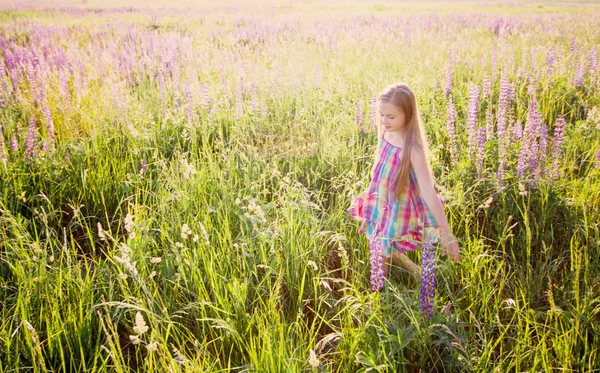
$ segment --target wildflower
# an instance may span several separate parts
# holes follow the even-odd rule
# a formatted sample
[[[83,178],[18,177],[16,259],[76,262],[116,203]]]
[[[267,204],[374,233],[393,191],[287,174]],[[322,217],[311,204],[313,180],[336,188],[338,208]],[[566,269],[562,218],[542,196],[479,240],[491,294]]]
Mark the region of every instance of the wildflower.
[[[106,239],[106,235],[105,237],[104,231],[102,227],[100,222],[97,223],[98,236],[100,240],[105,241]]]
[[[185,158],[181,158],[181,164],[183,168],[183,173],[184,179],[188,179],[193,175],[197,174],[197,172],[194,166],[188,162]]]
[[[369,114],[371,128],[375,128],[376,124],[377,112],[377,97],[378,96],[374,95],[371,97],[369,110],[370,112],[370,116]]]
[[[46,120],[46,130],[48,138],[47,139],[45,143],[47,148],[52,149],[53,147],[54,139],[55,135],[54,130],[54,126],[50,110],[48,106],[44,105],[42,110],[43,110]]]
[[[154,352],[157,351],[157,342],[153,342],[148,344],[147,343],[146,348],[149,352],[150,351]]]
[[[477,143],[477,121],[479,97],[479,86],[471,83],[469,85],[469,94],[468,117],[467,125],[468,127],[468,133],[469,155],[469,160],[474,160],[475,155],[475,151]]]
[[[32,116],[30,119],[30,123],[27,135],[25,145],[25,159],[28,164],[33,158],[34,161],[37,157],[38,150],[37,146],[37,142],[36,123],[35,118]]]
[[[595,164],[595,168],[600,169],[600,150],[598,150],[596,154]]]
[[[142,163],[139,173],[140,171],[140,175],[143,175],[145,172],[147,168],[147,162],[145,157],[142,162]]]
[[[14,135],[11,140],[11,151],[14,152],[18,151],[19,149],[19,144],[17,139]]]
[[[522,183],[518,183],[519,195],[526,196],[528,192],[526,191],[525,187]]]
[[[478,152],[477,156],[476,163],[477,174],[479,178],[482,176],[485,157],[486,139],[486,129],[483,127],[479,127],[478,132],[478,142],[477,144],[478,148]]]
[[[0,160],[6,167],[7,160],[7,156],[4,145],[4,139],[3,135],[2,126],[0,122]]]
[[[500,86],[500,90],[497,115],[497,126],[498,148],[499,165],[497,175],[498,185],[502,186],[504,183],[504,167],[507,161],[506,148],[507,150],[506,121],[506,115],[510,100],[510,95],[507,75],[502,71]]]
[[[446,72],[445,91],[444,90],[446,97],[449,97],[452,90],[452,76],[453,74],[451,65],[450,67],[449,65]]]
[[[162,260],[162,258],[160,257],[155,257],[151,258],[151,263],[156,264],[161,262]]]
[[[360,98],[357,102],[356,107],[355,122],[360,128],[361,132],[365,132],[365,129],[363,115],[363,102]]]
[[[382,244],[379,233],[378,235],[373,235],[369,238],[370,254],[371,283],[372,289],[374,291],[379,291],[383,287],[384,281],[382,255],[383,244]]]
[[[315,351],[312,349],[310,349],[309,354],[309,364],[313,367],[318,367],[320,363],[320,362],[317,358]]]
[[[141,341],[138,335],[129,335],[129,337],[132,342],[132,344],[137,345],[141,343]]]
[[[252,113],[254,113],[258,112],[258,105],[257,90],[257,86],[253,81],[251,84],[250,94],[251,93],[250,101],[251,105]]]
[[[203,235],[206,245],[208,246],[210,245],[209,236],[203,224],[201,223],[199,223],[201,231]]]
[[[424,240],[422,256],[422,270],[421,285],[420,304],[422,316],[426,319],[430,319],[433,315],[434,295],[435,297],[436,278],[434,270],[435,256],[435,247],[430,243]]]
[[[133,215],[132,215],[128,213],[125,218],[125,228],[128,233],[130,238],[134,238],[135,236],[135,232],[133,232],[135,225],[133,218]]]
[[[446,128],[450,139],[450,152],[451,158],[453,163],[456,163],[457,150],[455,128],[455,107],[452,101],[452,98],[448,99],[447,112],[448,119]]]
[[[152,278],[156,276],[157,274],[157,272],[156,271],[152,271],[149,275],[149,278]]]
[[[138,335],[141,335],[146,332],[149,328],[146,324],[141,312],[138,311],[135,316],[135,325],[133,328],[134,332]]]
[[[189,227],[185,222],[182,227],[181,236],[183,240],[187,239],[189,235],[190,235],[193,233]]]
[[[540,177],[543,177],[545,170],[545,164],[547,151],[548,137],[548,128],[546,124],[541,124],[540,133],[540,141],[539,146],[540,150],[539,159],[539,168],[537,172]]]
[[[485,98],[489,100],[491,96],[491,87],[490,80],[488,75],[485,75],[484,78],[483,88],[484,92],[484,98]]]

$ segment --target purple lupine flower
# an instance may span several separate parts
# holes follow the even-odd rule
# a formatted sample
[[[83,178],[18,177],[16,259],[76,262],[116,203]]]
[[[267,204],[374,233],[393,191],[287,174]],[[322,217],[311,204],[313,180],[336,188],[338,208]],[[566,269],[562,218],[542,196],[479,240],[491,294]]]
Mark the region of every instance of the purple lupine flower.
[[[555,123],[553,136],[552,153],[552,161],[551,168],[549,174],[549,178],[551,182],[561,177],[559,168],[560,166],[560,160],[562,153],[562,144],[564,140],[564,134],[566,126],[566,120],[562,117],[558,117]]]
[[[600,150],[598,150],[596,154],[595,167],[596,169],[600,169]]]
[[[13,136],[11,140],[11,152],[13,152],[13,153],[19,150],[19,143],[16,137],[17,136]]]
[[[194,105],[194,100],[193,89],[190,84],[188,84],[183,94],[184,96],[185,107],[186,113],[186,118],[188,123],[191,124],[193,123],[195,118],[193,109]]]
[[[469,159],[473,162],[475,155],[476,151],[477,133],[477,117],[478,113],[479,93],[479,86],[471,82],[469,85],[469,94],[468,117],[468,131],[469,153]]]
[[[8,49],[5,56],[6,66],[8,70],[13,90],[14,98],[18,98],[20,94],[19,91],[17,64],[15,55]]]
[[[68,77],[68,71],[65,69],[61,69],[59,72],[60,89],[61,95],[66,104],[68,104],[69,100],[69,96],[70,90],[69,92]]]
[[[547,69],[550,71],[553,69],[555,60],[555,51],[554,46],[551,46],[549,50],[546,53],[546,54]]]
[[[501,75],[499,98],[498,104],[497,119],[498,154],[499,160],[499,168],[497,175],[498,185],[503,186],[504,167],[506,163],[506,157],[507,159],[506,151],[508,144],[506,133],[506,114],[509,107],[510,99],[510,87],[508,82],[508,78],[504,70]],[[488,135],[490,139],[494,135]],[[493,124],[489,127],[493,128]]]
[[[491,96],[491,86],[490,79],[488,75],[486,75],[485,74],[483,83],[484,97],[486,100],[490,100]]]
[[[52,146],[54,142],[54,137],[55,135],[54,130],[54,126],[51,114],[50,109],[47,105],[44,105],[42,109],[46,119],[47,142],[44,143],[46,148],[52,148]]]
[[[421,288],[420,297],[420,307],[422,316],[429,321],[433,316],[433,311],[435,295],[436,282],[435,267],[435,247],[430,243],[425,240],[423,243],[422,260]]]
[[[485,157],[486,139],[486,131],[485,127],[479,127],[478,129],[477,146],[478,150],[476,162],[476,166],[477,174],[478,178],[481,178],[483,173],[483,169]]]
[[[363,115],[363,103],[362,99],[359,99],[356,105],[355,122],[360,128],[361,132],[365,132],[365,129]]]
[[[376,128],[377,112],[377,96],[373,95],[370,101],[369,113],[370,127],[372,129]]]
[[[576,66],[576,69],[573,83],[575,87],[579,87],[583,85],[583,84],[585,73],[586,66],[581,63]]]
[[[210,105],[210,95],[207,84],[203,81],[200,84],[201,101],[201,105],[203,109],[208,110],[208,109]]]
[[[243,103],[242,88],[243,90],[242,83],[242,79],[240,76],[240,78],[237,85],[236,86],[236,97],[235,112],[237,117],[240,118],[243,114]]]
[[[517,167],[517,176],[521,178],[525,177],[525,171],[527,167],[532,173],[536,171],[538,159],[538,151],[539,151],[537,142],[538,124],[539,116],[537,112],[537,106],[535,98],[531,96],[528,116],[523,133]]]
[[[145,157],[144,156],[141,167],[139,173],[140,171],[140,175],[143,175],[145,172],[147,168],[147,162]]]
[[[594,76],[596,72],[597,60],[597,54],[595,45],[591,48],[589,58],[589,64],[588,68],[590,76]]]
[[[537,173],[540,179],[544,177],[545,173],[545,167],[547,151],[548,141],[548,128],[546,124],[540,123],[541,125],[540,129],[539,158],[539,167]]]
[[[522,125],[520,121],[516,121],[514,125],[513,132],[514,130],[514,139],[517,141],[521,139],[523,134],[523,130]]]
[[[486,133],[486,141],[489,141],[493,139],[494,133],[492,108],[491,105],[488,105],[486,111],[486,125],[485,129]]]
[[[165,81],[165,77],[162,71],[161,70],[158,74],[158,81],[159,89],[161,100],[161,106],[163,110],[163,112],[166,106],[166,92]]]
[[[453,76],[452,67],[450,66],[449,65],[446,72],[445,91],[444,90],[446,97],[449,97],[451,92],[452,92],[452,82]]]
[[[4,99],[4,95],[6,94],[7,96],[10,95],[10,91],[8,83],[8,80],[5,69],[4,65],[5,64],[0,61],[0,91],[3,92],[1,98]]]
[[[6,167],[7,159],[7,155],[5,149],[4,143],[4,139],[2,127],[2,123],[0,123],[0,160]]]
[[[250,99],[251,103],[251,107],[252,113],[254,113],[258,112],[258,105],[257,90],[257,86],[253,81],[251,84],[251,89],[250,91],[251,95]]]
[[[30,124],[28,129],[28,133],[26,138],[24,152],[25,150],[25,155],[26,163],[30,163],[31,160],[35,160],[37,157],[38,149],[36,127],[36,123],[35,119],[32,115],[30,119]]]
[[[456,143],[455,126],[455,108],[451,97],[448,102],[447,111],[448,119],[446,128],[447,128],[448,135],[450,139],[450,152],[452,163],[456,165],[457,147]]]
[[[34,69],[34,67],[30,60],[29,62],[28,60],[26,67],[27,67],[27,77],[29,85],[29,93],[30,97],[34,100],[34,104],[37,105],[39,100],[38,95],[38,88],[36,76]]]
[[[383,250],[383,245],[380,238],[380,234],[374,234],[369,238],[370,254],[371,283],[372,291],[378,291],[382,288],[384,283],[383,266],[382,254]]]

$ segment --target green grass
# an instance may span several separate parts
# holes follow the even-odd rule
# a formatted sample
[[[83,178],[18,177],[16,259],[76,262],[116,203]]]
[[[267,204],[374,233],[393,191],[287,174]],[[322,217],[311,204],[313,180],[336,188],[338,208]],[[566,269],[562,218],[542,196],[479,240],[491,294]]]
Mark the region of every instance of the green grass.
[[[57,136],[55,149],[27,165],[22,152],[30,116],[37,118],[40,138],[46,136],[43,113],[30,97],[28,82],[21,82],[22,100],[9,99],[0,116],[8,161],[0,167],[0,372],[104,371],[409,372],[547,372],[562,371],[592,372],[600,370],[600,170],[594,166],[600,130],[587,113],[600,103],[598,79],[587,75],[582,88],[571,85],[569,46],[571,35],[584,52],[599,44],[598,13],[572,15],[569,8],[558,7],[531,15],[532,4],[510,10],[523,24],[520,33],[504,36],[505,47],[488,27],[462,25],[459,5],[445,4],[433,29],[424,23],[436,16],[415,7],[415,18],[400,18],[400,31],[351,16],[368,8],[375,17],[387,17],[396,4],[353,3],[315,30],[311,25],[315,5],[308,2],[257,15],[246,8],[234,13],[203,14],[201,8],[157,15],[149,10],[125,14],[99,13],[60,16],[28,10],[0,14],[0,37],[28,46],[32,18],[45,26],[69,27],[69,36],[56,39],[68,52],[82,51],[88,90],[77,97],[76,77],[69,80],[69,101],[62,98],[58,73],[51,71],[45,86]],[[419,284],[397,267],[381,293],[371,292],[367,241],[346,211],[352,198],[366,188],[376,140],[371,127],[364,134],[354,121],[357,100],[363,100],[365,116],[371,96],[393,81],[405,81],[415,90],[430,141],[437,189],[446,201],[446,214],[461,247],[461,262],[454,265],[437,253],[437,290],[433,320],[423,320],[419,308]],[[528,114],[528,72],[539,73],[535,100],[551,135],[558,115],[567,119],[560,180],[531,182],[516,178],[520,141],[510,145],[504,189],[496,188],[497,140],[487,144],[484,176],[479,179],[465,149],[469,81],[482,85],[484,75],[492,75],[492,49],[515,87],[514,118],[524,124]],[[184,105],[179,108],[169,79],[163,104],[155,61],[134,67],[135,86],[121,88],[126,101],[119,108],[112,99],[116,83],[122,80],[117,50],[126,46],[126,25],[145,41],[152,32],[167,45],[180,45],[181,89],[190,81],[207,83],[216,111],[209,116],[194,97],[194,123],[188,123]],[[449,49],[456,50],[452,97],[457,111],[458,161],[454,166],[450,158],[444,85]],[[287,21],[293,29],[281,38],[237,42],[232,32],[238,27],[252,28],[252,14],[260,25]],[[98,61],[92,51],[100,39],[115,43],[107,53],[106,79],[99,78]],[[552,74],[545,73],[545,47],[553,44],[562,58]],[[250,82],[257,83],[259,107],[266,105],[269,114],[250,113]],[[245,114],[236,119],[236,83],[243,74]],[[498,9],[481,6],[468,16],[493,20]],[[138,311],[149,328],[133,344]],[[491,105],[497,111],[500,71],[494,80]],[[478,124],[484,126],[486,101],[482,101]],[[20,141],[20,151],[9,151],[13,135]],[[214,28],[226,35],[214,42],[209,36]],[[247,64],[227,58],[227,51],[238,54]],[[310,350],[314,351],[319,366],[310,366]],[[420,264],[420,251],[407,254]],[[181,235],[185,223],[193,233]],[[532,49],[538,64],[529,64]],[[316,67],[323,73],[318,88]],[[528,64],[518,73],[524,55]],[[109,34],[96,34],[103,26]],[[492,196],[490,207],[481,207]],[[278,65],[282,80],[275,78]]]

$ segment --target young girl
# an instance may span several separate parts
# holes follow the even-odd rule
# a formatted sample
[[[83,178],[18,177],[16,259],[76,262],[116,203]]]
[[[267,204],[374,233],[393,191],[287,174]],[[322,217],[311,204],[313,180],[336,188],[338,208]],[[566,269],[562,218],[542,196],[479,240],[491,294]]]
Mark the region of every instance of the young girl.
[[[357,220],[362,222],[359,233],[366,233],[370,237],[380,232],[383,249],[383,275],[388,278],[390,256],[393,264],[407,269],[417,280],[420,276],[420,268],[403,253],[418,249],[424,237],[427,242],[436,243],[440,237],[442,246],[442,255],[447,255],[451,260],[456,262],[460,260],[458,244],[450,229],[444,211],[443,200],[437,194],[433,185],[433,178],[429,163],[429,148],[414,94],[406,84],[399,83],[388,86],[380,95],[378,101],[381,123],[377,123],[378,145],[375,154],[375,161],[371,171],[371,182],[368,188],[353,200],[347,211]]]

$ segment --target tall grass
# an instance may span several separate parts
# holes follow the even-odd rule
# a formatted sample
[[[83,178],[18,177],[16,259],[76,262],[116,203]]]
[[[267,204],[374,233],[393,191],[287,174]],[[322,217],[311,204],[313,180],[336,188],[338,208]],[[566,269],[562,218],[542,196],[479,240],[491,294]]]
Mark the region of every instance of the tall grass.
[[[482,7],[467,12],[451,4],[431,12],[411,5],[411,14],[392,4],[349,3],[346,8],[319,14],[313,3],[282,6],[166,9],[116,8],[11,9],[0,13],[0,58],[7,84],[0,93],[0,119],[5,160],[0,167],[0,372],[103,371],[258,371],[362,371],[591,372],[600,370],[600,171],[596,157],[600,146],[600,65],[591,57],[599,48],[599,14],[593,5],[573,7],[558,4],[535,14],[531,5]],[[346,211],[350,200],[367,186],[376,143],[370,101],[381,88],[393,81],[406,81],[416,92],[431,145],[436,188],[446,201],[446,214],[461,247],[461,263],[452,264],[438,254],[436,259],[437,289],[433,319],[424,320],[419,311],[419,283],[397,267],[380,294],[370,291],[367,241]],[[469,82],[483,87],[486,75],[491,82],[490,98],[478,97],[477,127],[485,127],[488,104],[497,120],[501,74],[515,87],[506,125],[509,136],[503,185],[497,179],[499,140],[495,134],[485,145],[484,170],[479,178],[468,153]],[[554,160],[551,145],[557,117],[567,121],[558,179],[516,175],[523,138],[513,137],[516,124],[526,125],[533,97],[549,135],[548,155],[540,160],[548,168]],[[451,158],[447,111],[449,100],[456,106],[457,159]],[[39,146],[37,156],[27,162],[25,143]],[[11,75],[8,53],[22,56]],[[452,70],[450,96],[444,93],[448,68]],[[43,106],[49,107],[55,137],[51,133]],[[30,119],[35,118],[35,137],[28,133]],[[577,82],[577,68],[586,67],[581,82]],[[419,264],[420,251],[408,255]],[[552,49],[556,60],[547,62]]]

